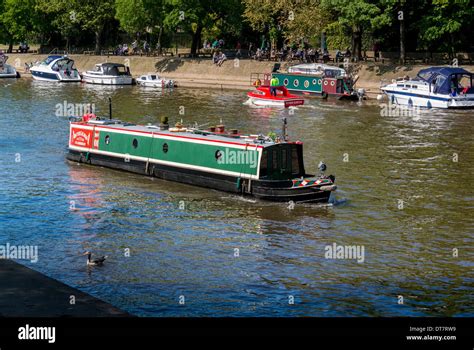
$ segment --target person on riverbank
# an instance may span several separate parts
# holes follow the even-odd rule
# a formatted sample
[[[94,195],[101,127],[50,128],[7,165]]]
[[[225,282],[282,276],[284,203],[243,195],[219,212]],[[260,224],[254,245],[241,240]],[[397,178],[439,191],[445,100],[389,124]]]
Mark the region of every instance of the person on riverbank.
[[[222,52],[221,52],[218,58],[217,66],[222,66],[223,62],[227,60],[227,59],[226,55]]]

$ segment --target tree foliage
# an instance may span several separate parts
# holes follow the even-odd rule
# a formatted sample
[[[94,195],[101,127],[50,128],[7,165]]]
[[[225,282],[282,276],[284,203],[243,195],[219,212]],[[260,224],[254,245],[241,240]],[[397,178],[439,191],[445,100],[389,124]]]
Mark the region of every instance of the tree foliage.
[[[297,41],[304,39],[317,42],[322,32],[326,32],[330,48],[341,49],[351,45],[356,55],[360,54],[363,44],[368,45],[377,40],[385,50],[397,50],[400,46],[400,22],[397,18],[399,10],[404,10],[404,28],[407,50],[421,49],[451,51],[461,50],[472,51],[472,33],[474,29],[474,0],[307,0],[0,0],[0,40],[10,43],[36,37],[39,42],[53,41],[67,46],[70,40],[94,43],[98,51],[104,35],[111,30],[121,30],[132,38],[137,33],[153,32],[153,39],[160,42],[162,33],[169,37],[178,32],[188,33],[192,38],[191,50],[195,54],[203,36],[231,37],[242,42],[254,41],[263,36],[275,45],[281,45],[284,40]]]

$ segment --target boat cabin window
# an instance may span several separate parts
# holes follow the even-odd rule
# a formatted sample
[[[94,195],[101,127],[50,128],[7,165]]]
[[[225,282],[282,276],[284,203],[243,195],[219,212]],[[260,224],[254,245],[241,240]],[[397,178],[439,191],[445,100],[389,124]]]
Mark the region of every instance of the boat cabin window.
[[[418,88],[417,85],[412,85],[412,86],[413,89],[417,89]]]
[[[397,87],[402,87],[403,89],[404,85],[405,84],[397,84]]]
[[[292,144],[275,144],[277,145],[267,147],[262,153],[260,164],[260,178],[270,180],[281,180],[290,179],[303,176],[304,172],[302,152],[302,145]]]
[[[150,76],[151,80],[157,80],[157,76],[156,75],[152,75]]]

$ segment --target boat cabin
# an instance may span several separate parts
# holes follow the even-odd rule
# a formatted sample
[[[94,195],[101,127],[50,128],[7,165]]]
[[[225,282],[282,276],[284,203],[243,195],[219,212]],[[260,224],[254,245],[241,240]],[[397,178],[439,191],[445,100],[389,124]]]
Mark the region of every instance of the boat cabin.
[[[260,180],[288,180],[301,177],[306,175],[305,172],[303,160],[303,150],[302,143],[281,143],[268,146],[263,149],[260,162]]]
[[[130,68],[122,64],[114,63],[103,63],[101,64],[96,64],[95,67],[94,73],[95,73],[106,76],[129,76],[130,74]]]
[[[464,69],[455,67],[431,67],[420,71],[417,76],[418,79],[428,83],[432,92],[440,94],[452,94],[453,96],[461,94],[470,94],[474,93],[473,80],[474,82],[474,74],[469,72]]]

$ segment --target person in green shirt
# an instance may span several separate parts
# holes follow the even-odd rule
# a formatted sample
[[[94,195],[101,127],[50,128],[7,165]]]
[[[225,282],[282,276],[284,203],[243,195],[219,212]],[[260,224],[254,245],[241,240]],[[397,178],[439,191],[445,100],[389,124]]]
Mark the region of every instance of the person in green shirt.
[[[278,79],[274,77],[272,77],[272,79],[270,81],[270,91],[271,95],[276,97],[277,93],[277,87],[279,84]]]

